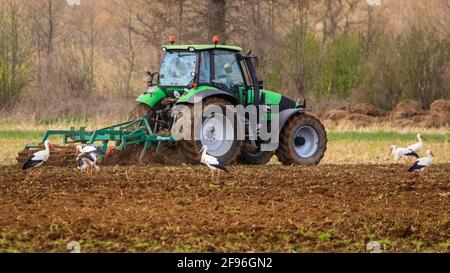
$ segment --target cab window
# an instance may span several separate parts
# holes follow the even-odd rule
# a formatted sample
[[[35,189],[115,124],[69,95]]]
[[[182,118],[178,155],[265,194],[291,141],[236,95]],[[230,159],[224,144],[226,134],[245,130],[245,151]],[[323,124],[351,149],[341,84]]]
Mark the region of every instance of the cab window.
[[[194,80],[196,67],[197,58],[197,54],[194,52],[166,52],[160,67],[159,84],[161,86],[190,86]]]
[[[234,52],[224,51],[220,50],[216,50],[214,53],[214,74],[211,82],[217,85],[225,87],[230,90],[236,90],[240,87],[244,86],[244,81],[240,67],[238,63]]]

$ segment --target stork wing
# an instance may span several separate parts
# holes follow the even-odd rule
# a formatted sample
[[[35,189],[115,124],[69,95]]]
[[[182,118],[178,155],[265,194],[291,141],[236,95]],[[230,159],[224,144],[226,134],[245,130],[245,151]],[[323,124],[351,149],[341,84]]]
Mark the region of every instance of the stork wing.
[[[225,166],[221,163],[220,162],[217,164],[213,164],[215,165],[210,164],[210,166],[211,166],[224,171],[227,173],[228,173],[228,171]]]
[[[82,165],[83,167],[84,162],[81,156],[78,156],[76,160],[76,165],[79,169]]]
[[[44,149],[43,151],[39,151],[33,154],[33,160],[37,160],[44,161],[47,155],[47,153]]]
[[[96,156],[91,154],[91,153],[84,153],[79,156],[82,159],[86,159],[92,162],[95,162],[96,161],[95,157]]]
[[[205,156],[205,160],[208,164],[212,165],[216,165],[221,164],[218,160],[218,159],[212,156],[208,155]]]
[[[205,160],[207,164],[218,169],[223,170],[223,171],[228,172],[228,171],[225,166],[225,165],[218,161],[218,159],[212,156],[208,155],[206,155]]]
[[[105,156],[105,153],[100,149],[97,148],[93,151],[89,153],[102,156]]]
[[[96,150],[97,150],[97,148],[93,146],[86,146],[82,149],[83,151],[83,153],[90,153]]]
[[[40,160],[36,158],[35,154],[32,154],[24,164],[22,167],[22,170],[26,170],[35,166],[43,162],[43,160]]]
[[[421,164],[420,165],[420,160],[416,160],[418,161],[415,161],[413,165],[408,169],[409,172],[413,172],[417,170],[420,170],[426,167],[427,166],[425,166]]]
[[[419,158],[419,155],[415,152],[411,150],[411,151],[405,154],[405,156],[410,157],[414,157]]]
[[[416,144],[409,145],[407,148],[407,149],[417,153],[420,149],[420,143],[414,143]]]

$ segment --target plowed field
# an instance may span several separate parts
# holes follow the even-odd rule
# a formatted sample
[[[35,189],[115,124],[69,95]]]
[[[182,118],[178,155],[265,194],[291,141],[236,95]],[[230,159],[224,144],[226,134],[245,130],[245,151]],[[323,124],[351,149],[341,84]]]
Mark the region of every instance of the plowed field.
[[[183,166],[172,167],[150,166],[105,167],[91,179],[72,168],[47,167],[39,177],[28,176],[15,166],[0,167],[0,251],[65,252],[66,243],[73,240],[79,241],[83,252],[172,252],[176,251],[213,252],[247,251],[304,252],[366,252],[366,243],[371,240],[379,241],[386,252],[450,252],[450,164],[435,164],[427,173],[420,176],[408,173],[404,165],[323,165],[316,167],[290,167],[275,165],[253,167],[231,166],[229,174],[222,176],[222,184],[211,183],[208,170],[202,166]]]

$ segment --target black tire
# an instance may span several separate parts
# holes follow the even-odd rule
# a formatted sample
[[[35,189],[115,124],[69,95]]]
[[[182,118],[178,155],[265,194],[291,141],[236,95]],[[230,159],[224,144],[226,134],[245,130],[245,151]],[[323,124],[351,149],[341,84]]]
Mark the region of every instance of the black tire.
[[[239,164],[250,165],[264,165],[268,163],[272,158],[275,152],[271,151],[265,151],[263,152],[258,150],[254,151],[252,150],[251,145],[245,145],[245,143],[242,149],[238,162]]]
[[[179,148],[182,149],[182,153],[185,157],[187,162],[191,164],[200,164],[200,156],[199,152],[202,148],[202,144],[200,140],[195,140],[192,134],[191,139],[193,140],[179,140]],[[219,156],[209,153],[214,156],[222,163],[227,165],[235,163],[241,151],[242,141],[236,139],[237,133],[237,129],[235,125],[234,131],[234,139],[231,143],[231,146],[225,154]],[[204,110],[211,105],[215,105],[220,106],[224,110],[227,105],[232,105],[231,103],[223,99],[217,98],[208,98],[202,101],[203,109]],[[192,123],[191,133],[194,134],[195,130],[201,130],[201,127],[194,128],[194,114],[191,115],[191,125]],[[194,112],[193,105],[189,105],[188,109],[190,113]],[[236,119],[234,125],[240,124],[235,116]],[[178,119],[182,119],[184,115],[182,113]],[[184,122],[179,120],[176,122]]]
[[[323,124],[316,118],[310,115],[302,113],[299,113],[290,118],[284,126],[280,135],[280,145],[276,152],[279,161],[284,165],[290,165],[294,164],[305,165],[318,165],[324,156],[327,148],[327,135]]]

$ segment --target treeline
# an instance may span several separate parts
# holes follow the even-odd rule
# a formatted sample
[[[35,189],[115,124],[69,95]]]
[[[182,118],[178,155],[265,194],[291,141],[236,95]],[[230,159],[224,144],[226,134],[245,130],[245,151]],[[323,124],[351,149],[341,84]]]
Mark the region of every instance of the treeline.
[[[259,71],[268,89],[278,91],[294,98],[307,97],[314,107],[345,102],[368,102],[388,111],[400,100],[410,98],[418,100],[425,109],[437,98],[450,98],[450,4],[447,0],[394,1],[397,5],[402,2],[402,13],[397,7],[382,0],[380,6],[369,6],[365,0],[119,0],[81,0],[81,6],[69,6],[65,0],[0,0],[0,110],[2,114],[38,119],[57,117],[125,114],[135,96],[145,88],[145,70],[157,69],[161,55],[160,45],[167,42],[168,34],[176,34],[178,43],[210,43],[213,35],[220,35],[222,43],[241,45],[261,57]]]

